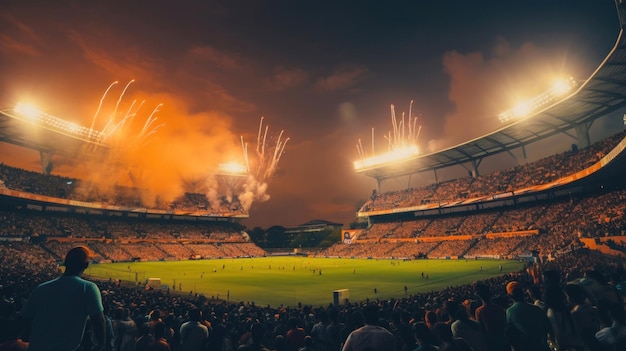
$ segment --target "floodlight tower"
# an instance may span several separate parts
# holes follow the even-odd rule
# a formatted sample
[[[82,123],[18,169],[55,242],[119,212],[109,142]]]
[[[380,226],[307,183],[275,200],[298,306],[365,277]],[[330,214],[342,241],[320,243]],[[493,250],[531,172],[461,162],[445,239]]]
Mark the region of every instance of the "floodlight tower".
[[[47,114],[28,104],[18,103],[14,108],[0,111],[0,121],[1,127],[0,140],[20,146],[39,151],[42,167],[42,173],[49,174],[52,169],[52,156],[56,154],[71,158],[76,158],[84,154],[86,150],[107,151],[112,147],[102,141],[102,132]]]
[[[532,117],[541,112],[567,99],[575,94],[579,84],[571,77],[567,79],[559,79],[554,82],[551,88],[540,94],[525,101],[520,102],[512,108],[498,115],[499,120],[503,123],[513,123],[517,121]],[[580,146],[585,147],[590,145],[590,138],[589,134],[590,124],[581,123],[574,126],[576,134],[575,138]],[[525,155],[525,149],[523,151]]]
[[[523,119],[532,115],[548,107],[556,104],[567,97],[577,85],[575,80],[571,77],[568,79],[562,79],[556,80],[550,89],[540,94],[525,101],[521,101],[508,111],[503,112],[498,115],[499,120],[503,123],[507,123],[513,121]]]

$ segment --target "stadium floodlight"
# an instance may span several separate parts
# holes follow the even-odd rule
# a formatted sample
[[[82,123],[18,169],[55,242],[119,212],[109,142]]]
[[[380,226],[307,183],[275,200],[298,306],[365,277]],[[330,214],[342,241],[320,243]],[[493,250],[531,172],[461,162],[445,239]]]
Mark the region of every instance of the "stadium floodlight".
[[[103,136],[102,132],[85,127],[73,122],[67,121],[57,117],[47,114],[43,112],[33,105],[24,103],[19,103],[12,109],[17,118],[22,118],[27,121],[56,131],[66,135],[70,135],[92,142],[99,142]]]
[[[235,162],[230,162],[228,163],[219,164],[218,166],[218,170],[220,174],[237,176],[243,176],[248,174],[248,170],[245,166]]]
[[[24,103],[18,103],[14,108],[14,112],[15,112],[25,117],[34,122],[40,120],[43,115],[43,113],[35,106],[30,104]]]
[[[386,153],[366,158],[360,160],[354,161],[354,167],[356,171],[361,171],[365,169],[386,165],[390,165],[395,163],[399,163],[413,157],[419,155],[419,148],[415,145],[408,145],[408,146],[396,148]]]
[[[357,173],[368,169],[400,163],[412,159],[419,155],[419,151],[418,142],[421,131],[421,125],[418,125],[418,119],[412,115],[413,101],[412,99],[409,106],[409,112],[407,117],[404,112],[399,120],[396,116],[394,104],[390,105],[392,128],[385,137],[387,144],[387,153],[376,154],[374,147],[374,128],[372,128],[372,132],[371,139],[372,141],[371,152],[366,153],[373,156],[367,157],[360,138],[356,146],[359,156],[359,160],[352,162]]]
[[[516,104],[513,108],[498,115],[499,120],[503,123],[505,123],[515,119],[519,119],[527,116],[561,100],[576,87],[576,83],[574,79],[570,77],[569,79],[560,79],[554,82],[554,83],[550,89],[528,100]]]

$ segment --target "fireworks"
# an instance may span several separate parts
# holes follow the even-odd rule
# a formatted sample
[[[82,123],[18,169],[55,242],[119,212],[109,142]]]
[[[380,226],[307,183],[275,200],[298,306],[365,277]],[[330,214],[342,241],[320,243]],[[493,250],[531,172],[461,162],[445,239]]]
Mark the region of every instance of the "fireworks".
[[[412,116],[413,99],[411,100],[407,117],[403,111],[400,122],[396,116],[394,104],[391,105],[391,116],[392,128],[385,137],[387,145],[387,152],[377,155],[375,151],[374,134],[374,128],[372,128],[371,137],[371,154],[367,155],[360,138],[356,146],[359,157],[359,161],[355,161],[354,165],[357,170],[395,161],[399,159],[413,156],[419,153],[418,142],[421,130],[421,125],[418,125],[417,117]]]
[[[144,146],[150,141],[150,137],[154,135],[164,124],[156,124],[157,119],[155,116],[162,104],[158,104],[147,117],[141,130],[132,137],[126,137],[131,134],[130,129],[132,123],[145,103],[145,99],[138,104],[136,99],[132,101],[125,114],[120,115],[118,111],[124,96],[129,87],[135,80],[131,80],[126,85],[120,94],[105,126],[98,134],[98,143],[108,144],[117,149],[127,150],[133,147],[140,146]],[[108,86],[100,100],[99,104],[92,121],[91,127],[92,131],[102,109],[103,103],[112,87],[119,83],[115,81]]]
[[[158,164],[149,164],[154,159],[152,150],[142,149],[165,124],[158,122],[156,115],[163,104],[158,104],[150,111],[144,110],[145,101],[125,101],[125,97],[135,80],[130,80],[113,99],[112,97],[118,82],[110,83],[100,98],[88,128],[44,113],[29,104],[19,104],[13,109],[14,117],[81,140],[80,148],[75,155],[85,169],[83,179],[74,190],[76,198],[88,201],[119,198],[135,206],[143,206],[168,209],[181,198],[180,190],[198,204],[197,211],[221,215],[246,215],[254,201],[264,202],[270,198],[266,192],[269,183],[276,171],[290,139],[284,135],[284,129],[273,135],[263,116],[260,120],[254,151],[248,151],[248,144],[241,135],[241,145],[244,163],[222,163],[208,171],[199,169],[202,165],[187,166],[187,162],[163,171]],[[205,194],[208,202],[204,202],[195,195]],[[211,156],[210,166],[216,157],[216,153],[209,150]],[[140,123],[136,122],[142,115],[146,118]],[[199,138],[211,138],[211,135],[200,135]],[[184,159],[186,155],[180,155],[179,159]]]
[[[257,137],[256,153],[257,157],[256,163],[254,166],[254,171],[250,166],[250,161],[248,151],[248,144],[244,142],[243,135],[241,138],[241,142],[244,160],[246,169],[250,170],[252,175],[259,181],[266,182],[272,177],[276,170],[279,162],[289,138],[283,139],[284,130],[281,130],[277,137],[276,143],[272,146],[268,144],[268,137],[269,125],[263,126],[264,117],[261,117]]]
[[[215,210],[227,203],[230,210],[235,211],[241,207],[246,213],[254,201],[266,201],[270,196],[266,193],[268,184],[276,170],[289,138],[285,138],[283,129],[275,136],[270,135],[269,126],[265,124],[263,116],[260,121],[254,153],[248,153],[248,144],[241,135],[241,145],[243,153],[243,165],[232,163],[220,164],[214,174],[205,179],[207,188],[202,190],[210,201],[211,205]],[[98,134],[98,141],[111,146],[110,161],[114,160],[132,149],[143,146],[149,142],[151,137],[165,124],[158,124],[155,116],[162,104],[158,104],[147,116],[141,128],[137,126],[131,128],[132,123],[139,115],[145,101],[132,101],[127,108],[123,108],[123,100],[129,88],[135,81],[131,80],[123,88],[117,97],[115,103],[111,102],[108,114],[104,113],[107,98],[118,82],[111,83],[107,88],[101,98],[91,124],[92,128],[97,124],[97,120],[104,117],[108,119],[103,129]],[[117,162],[109,162],[112,170]],[[138,180],[133,178],[133,183],[136,187]],[[194,188],[193,192],[201,191]]]
[[[248,145],[244,140],[242,135],[241,142],[245,167],[250,172],[247,180],[243,187],[243,192],[237,196],[246,211],[248,210],[254,200],[265,201],[269,199],[269,195],[266,193],[269,182],[277,169],[279,162],[284,151],[289,138],[283,138],[284,131],[282,129],[278,135],[274,144],[268,138],[269,125],[263,125],[264,117],[261,117],[257,138],[257,142],[255,150],[256,160],[250,161],[248,150]]]
[[[85,157],[87,172],[84,181],[75,190],[79,198],[88,198],[98,194],[106,194],[105,196],[116,198],[120,185],[128,185],[138,188],[142,188],[140,192],[141,201],[134,201],[135,205],[143,201],[151,206],[159,201],[159,195],[146,188],[142,177],[146,174],[136,154],[142,148],[151,141],[151,137],[165,124],[158,124],[155,116],[162,104],[158,104],[151,112],[142,111],[145,101],[139,102],[135,100],[126,104],[124,98],[129,88],[136,81],[130,80],[123,88],[115,100],[108,97],[118,83],[114,82],[109,85],[100,99],[89,129],[92,133],[88,142],[84,147],[82,151]],[[142,114],[147,116],[142,124],[133,124]],[[105,146],[107,152],[100,152]]]

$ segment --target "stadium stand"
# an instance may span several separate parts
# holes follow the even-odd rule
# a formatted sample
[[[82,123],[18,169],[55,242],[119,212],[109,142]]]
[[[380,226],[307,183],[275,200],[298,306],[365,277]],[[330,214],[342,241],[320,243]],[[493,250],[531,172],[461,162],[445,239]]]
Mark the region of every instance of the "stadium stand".
[[[14,167],[0,163],[0,178],[3,182],[6,189],[21,191],[32,194],[48,196],[54,198],[64,199],[94,203],[109,204],[126,208],[149,209],[167,211],[231,214],[245,214],[246,212],[238,202],[229,202],[223,197],[213,202],[208,199],[205,194],[191,193],[185,193],[174,201],[166,203],[157,199],[153,205],[149,206],[142,201],[141,189],[122,186],[116,186],[112,189],[100,189],[94,184],[73,178],[43,174]]]
[[[382,193],[378,193],[362,206],[359,212],[366,212],[390,209],[406,208],[433,203],[454,203],[461,200],[504,193],[529,187],[543,185],[554,181],[558,179],[578,172],[590,167],[607,154],[626,136],[626,132],[621,132],[588,147],[575,151],[571,150],[520,166],[505,170],[501,170],[485,175],[480,175],[475,178],[467,177],[452,180],[436,184],[431,184],[421,188]]]
[[[626,195],[623,180],[613,181],[616,173],[620,173],[621,162],[616,162],[618,169],[613,171],[612,180],[600,179],[589,170],[597,167],[606,154],[622,154],[625,132],[620,132],[580,150],[572,150],[541,159],[523,166],[476,177],[465,177],[414,189],[373,194],[359,211],[368,215],[371,225],[352,242],[353,249],[332,247],[319,255],[363,256],[364,248],[359,243],[368,245],[366,257],[401,257],[388,243],[409,243],[438,242],[425,251],[417,248],[413,251],[401,250],[410,257],[444,258],[449,257],[527,257],[533,254],[552,257],[584,246],[581,239],[624,235],[625,224],[623,199]],[[495,201],[503,192],[512,194],[501,201]],[[583,178],[588,178],[586,185],[580,185]],[[611,185],[599,188],[596,183]],[[518,193],[528,195],[516,199]],[[545,184],[551,185],[545,192]],[[571,178],[580,181],[563,180]],[[472,186],[477,181],[478,187]]]

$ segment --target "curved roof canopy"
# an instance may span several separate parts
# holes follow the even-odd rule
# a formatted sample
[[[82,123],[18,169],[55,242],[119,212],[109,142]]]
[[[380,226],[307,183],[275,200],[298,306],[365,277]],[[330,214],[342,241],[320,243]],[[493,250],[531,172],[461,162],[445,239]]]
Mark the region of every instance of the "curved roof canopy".
[[[0,142],[5,142],[45,153],[56,154],[71,158],[75,158],[81,156],[87,156],[86,151],[88,151],[92,156],[96,153],[106,152],[111,148],[109,145],[89,139],[77,133],[68,132],[54,126],[44,124],[30,121],[19,116],[12,110],[0,110]]]
[[[478,162],[484,158],[504,152],[510,151],[555,135],[580,127],[588,129],[594,121],[626,105],[626,40],[621,29],[614,47],[593,74],[570,95],[555,103],[522,119],[516,120],[491,133],[447,149],[429,154],[415,156],[401,163],[393,163],[361,169],[356,172],[381,180],[444,168],[465,163]],[[618,5],[621,15],[624,10]]]

